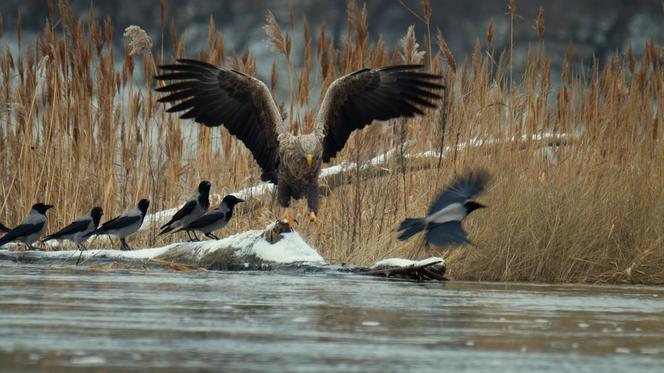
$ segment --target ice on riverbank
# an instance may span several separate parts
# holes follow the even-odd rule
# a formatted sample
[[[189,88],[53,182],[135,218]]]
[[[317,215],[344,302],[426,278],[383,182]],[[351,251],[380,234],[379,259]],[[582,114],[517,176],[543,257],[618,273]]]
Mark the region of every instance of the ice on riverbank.
[[[275,228],[273,223],[264,230],[252,230],[240,233],[218,240],[212,240],[197,242],[186,242],[176,243],[161,247],[124,251],[109,249],[102,249],[58,251],[16,251],[0,250],[0,258],[10,259],[14,258],[18,261],[37,261],[41,259],[48,261],[54,261],[61,260],[67,263],[73,260],[80,262],[107,260],[127,261],[168,260],[186,264],[199,265],[201,261],[205,261],[210,265],[224,265],[224,263],[209,263],[210,259],[214,257],[221,261],[228,261],[239,265],[244,261],[255,263],[283,264],[302,263],[310,265],[325,265],[325,259],[295,231],[281,233],[281,239],[272,244],[266,238],[266,232],[270,232]],[[252,265],[246,264],[247,269],[251,269]]]

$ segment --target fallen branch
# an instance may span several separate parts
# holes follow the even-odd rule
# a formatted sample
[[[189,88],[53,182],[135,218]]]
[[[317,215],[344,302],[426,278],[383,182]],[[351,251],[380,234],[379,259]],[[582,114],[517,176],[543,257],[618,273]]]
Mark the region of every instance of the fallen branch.
[[[440,281],[447,281],[448,279],[444,277],[444,274],[446,269],[442,260],[416,265],[412,265],[405,267],[394,267],[367,271],[358,273],[363,275],[390,278],[396,278],[414,281],[429,281],[433,280]]]

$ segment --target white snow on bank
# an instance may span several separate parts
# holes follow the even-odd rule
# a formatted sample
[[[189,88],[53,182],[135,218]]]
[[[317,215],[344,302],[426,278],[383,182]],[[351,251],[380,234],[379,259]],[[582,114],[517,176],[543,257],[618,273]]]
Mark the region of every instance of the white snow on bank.
[[[142,260],[155,259],[170,253],[181,254],[183,250],[189,250],[192,260],[199,260],[205,255],[220,250],[230,250],[240,259],[254,256],[264,261],[277,264],[304,263],[316,265],[324,265],[326,260],[312,247],[295,231],[282,234],[283,238],[274,244],[270,244],[263,236],[264,230],[250,230],[227,237],[220,240],[212,240],[197,242],[184,242],[171,244],[166,246],[125,251],[109,249],[94,249],[81,251],[77,250],[57,251],[30,251],[29,255],[51,259],[66,259],[77,258],[81,254],[81,261],[96,257],[101,257],[115,259]],[[20,254],[16,251],[0,250],[4,254]],[[265,228],[267,232],[272,229],[272,224]]]
[[[445,264],[444,258],[440,257],[430,257],[425,259],[417,261],[408,259],[398,258],[390,258],[379,261],[370,267],[371,268],[399,267],[420,266],[432,263],[441,262],[436,265],[440,266],[444,266]]]
[[[456,146],[456,150],[460,151],[466,148],[482,147],[488,145],[497,145],[503,143],[512,143],[534,141],[544,141],[548,140],[555,141],[560,141],[580,138],[581,134],[573,134],[571,135],[564,133],[544,132],[530,135],[521,135],[521,138],[512,137],[508,139],[501,139],[491,138],[485,139],[475,138],[471,139],[466,142],[459,142]],[[405,158],[416,158],[439,157],[441,156],[441,152],[438,150],[430,150],[428,151],[412,154],[406,154]],[[454,146],[446,146],[442,148],[442,155],[445,156],[454,150]]]
[[[263,233],[272,229],[273,224],[269,224],[264,230],[251,230],[243,232],[218,240],[211,240],[198,243],[185,243],[170,245],[173,246],[192,246],[196,247],[198,259],[202,258],[206,254],[222,249],[229,250],[233,250],[236,257],[244,257],[255,256],[261,260],[279,264],[302,263],[321,265],[325,264],[324,258],[302,238],[300,234],[295,231],[282,234],[282,239],[272,245],[263,237]]]
[[[163,247],[124,251],[113,249],[92,249],[83,251],[81,257],[81,261],[89,258],[98,257],[125,259],[149,259],[154,258],[168,251],[173,245]],[[77,258],[81,252],[80,250],[43,251],[39,250],[40,251],[31,251],[25,252],[34,255],[49,259],[64,259]],[[7,250],[0,250],[0,253],[6,254],[19,252]]]
[[[283,238],[274,244],[271,244],[262,237],[254,238],[252,246],[246,245],[240,249],[240,255],[255,255],[263,260],[279,263],[286,263],[303,262],[322,265],[325,264],[325,260],[317,251],[307,244],[297,232],[291,232],[282,234]]]

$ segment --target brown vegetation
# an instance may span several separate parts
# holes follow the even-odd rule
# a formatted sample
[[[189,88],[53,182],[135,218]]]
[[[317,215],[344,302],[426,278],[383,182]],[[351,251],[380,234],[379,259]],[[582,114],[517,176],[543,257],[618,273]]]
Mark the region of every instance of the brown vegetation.
[[[457,249],[448,254],[449,276],[456,279],[523,281],[664,283],[664,149],[663,145],[664,79],[662,47],[650,42],[642,59],[637,61],[629,49],[604,65],[594,60],[587,72],[572,72],[566,63],[560,77],[553,77],[543,42],[533,47],[524,71],[512,71],[510,51],[493,51],[493,25],[488,27],[486,48],[479,42],[469,60],[455,58],[439,31],[437,48],[428,31],[421,48],[413,30],[404,30],[404,40],[391,49],[379,35],[367,35],[367,12],[350,1],[346,38],[336,43],[323,26],[314,33],[305,21],[304,68],[298,73],[292,62],[291,38],[271,13],[265,30],[288,66],[290,94],[282,104],[291,126],[309,129],[313,115],[312,89],[324,92],[333,79],[360,67],[409,62],[426,62],[430,70],[444,74],[447,86],[442,109],[419,119],[372,126],[354,135],[334,163],[355,162],[359,165],[377,155],[399,147],[399,155],[383,166],[387,173],[375,178],[356,170],[345,174],[348,183],[321,200],[319,224],[301,223],[298,229],[330,262],[364,264],[390,256],[422,256],[436,252],[417,239],[404,243],[397,241],[394,228],[404,216],[422,215],[433,196],[461,170],[484,166],[494,175],[487,193],[477,199],[489,206],[465,222],[475,246]],[[133,205],[143,196],[152,199],[151,211],[174,207],[188,197],[202,178],[211,180],[214,192],[222,194],[257,184],[260,173],[249,152],[224,130],[206,128],[165,113],[153,90],[155,65],[175,59],[150,49],[151,40],[133,40],[124,49],[121,69],[111,43],[112,20],[99,21],[91,14],[86,24],[76,17],[64,2],[52,13],[34,46],[21,45],[21,53],[14,55],[4,46],[1,54],[0,127],[0,222],[17,223],[37,199],[57,205],[50,215],[51,231],[97,204],[105,209],[107,218]],[[272,69],[272,87],[278,83],[276,64],[258,65],[250,51],[225,51],[223,39],[211,19],[207,51],[185,53],[187,41],[171,29],[176,57],[189,55],[251,74]],[[223,235],[263,227],[281,212],[269,196],[264,196],[259,208],[239,212]],[[160,245],[182,237],[158,237],[152,228],[133,238],[134,245]],[[547,141],[532,136],[545,133],[566,134],[564,141]],[[545,32],[543,12],[532,22],[540,36]],[[427,2],[419,29],[429,30],[428,15],[432,12]],[[418,159],[405,156],[427,151],[441,153]],[[476,140],[492,140],[491,145],[460,146]],[[128,36],[141,37],[140,31],[133,28]],[[134,72],[141,72],[144,78],[138,84]],[[416,146],[398,147],[412,139]],[[515,18],[514,0],[509,17]],[[302,215],[305,205],[295,204]]]

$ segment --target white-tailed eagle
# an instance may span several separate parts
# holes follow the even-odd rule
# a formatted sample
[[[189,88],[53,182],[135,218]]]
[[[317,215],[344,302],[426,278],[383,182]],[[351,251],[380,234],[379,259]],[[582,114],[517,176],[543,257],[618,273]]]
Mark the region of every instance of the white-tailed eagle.
[[[155,90],[169,94],[160,98],[159,102],[173,104],[167,112],[184,112],[180,118],[189,118],[209,127],[223,126],[245,144],[262,170],[262,180],[276,183],[278,199],[282,207],[289,207],[291,198],[298,199],[307,196],[310,220],[315,220],[319,201],[318,177],[322,163],[328,162],[343,148],[352,132],[371,124],[374,120],[383,121],[395,118],[422,115],[425,108],[436,108],[441,97],[437,92],[444,87],[440,84],[441,76],[422,72],[423,65],[398,65],[375,69],[365,68],[336,79],[328,88],[318,111],[313,132],[301,135],[294,135],[289,132],[283,122],[281,114],[267,86],[258,79],[228,68],[221,68],[205,62],[181,58],[174,64],[159,66],[163,73],[155,78],[167,83]]]

